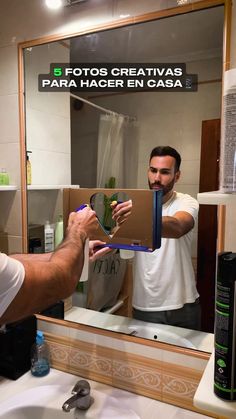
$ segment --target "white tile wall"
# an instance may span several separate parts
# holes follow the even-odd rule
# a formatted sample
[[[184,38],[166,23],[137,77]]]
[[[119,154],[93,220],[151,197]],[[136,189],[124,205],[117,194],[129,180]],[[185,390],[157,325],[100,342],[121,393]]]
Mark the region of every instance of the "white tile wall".
[[[32,153],[30,159],[31,160],[32,174],[32,184],[39,185],[70,185],[71,181],[70,170],[70,154],[68,153],[53,152],[45,150],[37,150],[31,147]]]
[[[68,114],[66,118],[55,114],[51,112],[47,112],[29,108],[27,111],[27,150],[36,149],[55,152],[65,153],[70,154],[70,120]],[[47,175],[45,172],[46,184],[47,182]]]
[[[18,97],[16,93],[12,94],[6,95],[0,95],[0,128],[1,126],[0,135],[0,143],[18,142],[19,135],[18,114]]]
[[[20,186],[19,177],[20,179],[20,172],[19,151],[19,143],[18,143],[15,138],[15,142],[6,142],[0,143],[0,168],[4,167],[8,173],[9,175],[11,185],[12,184]]]
[[[1,77],[0,78],[0,95],[8,95],[13,94],[18,92],[18,88],[17,55],[17,49],[16,44],[12,46],[4,47],[0,48],[0,73]]]

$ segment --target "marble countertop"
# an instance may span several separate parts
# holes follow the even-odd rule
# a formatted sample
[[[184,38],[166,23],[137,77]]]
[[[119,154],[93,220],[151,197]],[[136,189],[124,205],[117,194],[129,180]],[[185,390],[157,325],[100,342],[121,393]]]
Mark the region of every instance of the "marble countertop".
[[[217,414],[217,415],[227,417],[232,419],[236,419],[236,401],[232,402],[233,401],[225,401],[216,396],[213,390],[214,374],[214,353],[212,353],[197,390],[194,397],[194,404],[197,408],[205,410]]]

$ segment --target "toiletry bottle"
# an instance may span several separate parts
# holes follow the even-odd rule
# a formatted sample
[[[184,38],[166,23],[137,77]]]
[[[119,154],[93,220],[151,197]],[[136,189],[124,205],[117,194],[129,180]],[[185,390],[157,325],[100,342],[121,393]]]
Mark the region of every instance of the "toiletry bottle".
[[[43,333],[41,331],[37,331],[36,340],[35,344],[33,344],[31,352],[31,371],[32,375],[39,377],[40,377],[44,376],[48,374],[50,370],[50,360],[49,349],[47,344],[45,341]]]
[[[0,185],[9,185],[9,177],[8,173],[7,173],[5,168],[2,168],[0,174]]]
[[[27,174],[26,172],[27,178],[27,185],[31,185],[32,180],[32,176],[31,163],[29,157],[29,155],[28,154],[33,152],[29,151],[27,151],[27,157],[26,166],[26,170]]]
[[[53,226],[50,225],[49,221],[46,221],[46,223],[44,227],[44,239],[45,249],[45,253],[52,252],[54,249],[54,230]]]
[[[218,255],[218,267],[216,289],[215,323],[215,359],[214,382],[214,391],[217,396],[226,400],[236,400],[236,315],[236,253],[228,252],[224,252]]]
[[[63,219],[62,215],[59,215],[59,216],[56,223],[55,230],[55,248],[62,242],[63,238]]]

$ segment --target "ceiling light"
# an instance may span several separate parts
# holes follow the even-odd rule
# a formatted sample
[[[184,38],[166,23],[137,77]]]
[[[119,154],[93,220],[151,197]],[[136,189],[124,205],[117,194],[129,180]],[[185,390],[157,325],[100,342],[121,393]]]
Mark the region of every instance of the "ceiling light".
[[[186,4],[190,1],[188,0],[177,0],[178,5],[181,6]]]
[[[63,6],[63,1],[61,0],[45,0],[45,2],[48,8],[53,9],[58,9]]]

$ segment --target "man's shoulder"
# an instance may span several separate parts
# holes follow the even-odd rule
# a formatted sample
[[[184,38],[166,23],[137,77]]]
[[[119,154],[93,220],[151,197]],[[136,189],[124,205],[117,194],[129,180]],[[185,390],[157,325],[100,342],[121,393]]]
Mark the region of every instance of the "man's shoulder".
[[[198,201],[196,200],[197,199],[188,194],[179,192],[175,192],[175,200],[178,201],[183,201],[195,203],[197,205],[198,205]]]
[[[176,193],[176,197],[173,204],[172,210],[173,212],[184,211],[190,213],[193,217],[195,221],[196,219],[198,214],[199,208],[199,204],[197,200],[188,194],[177,192]]]

